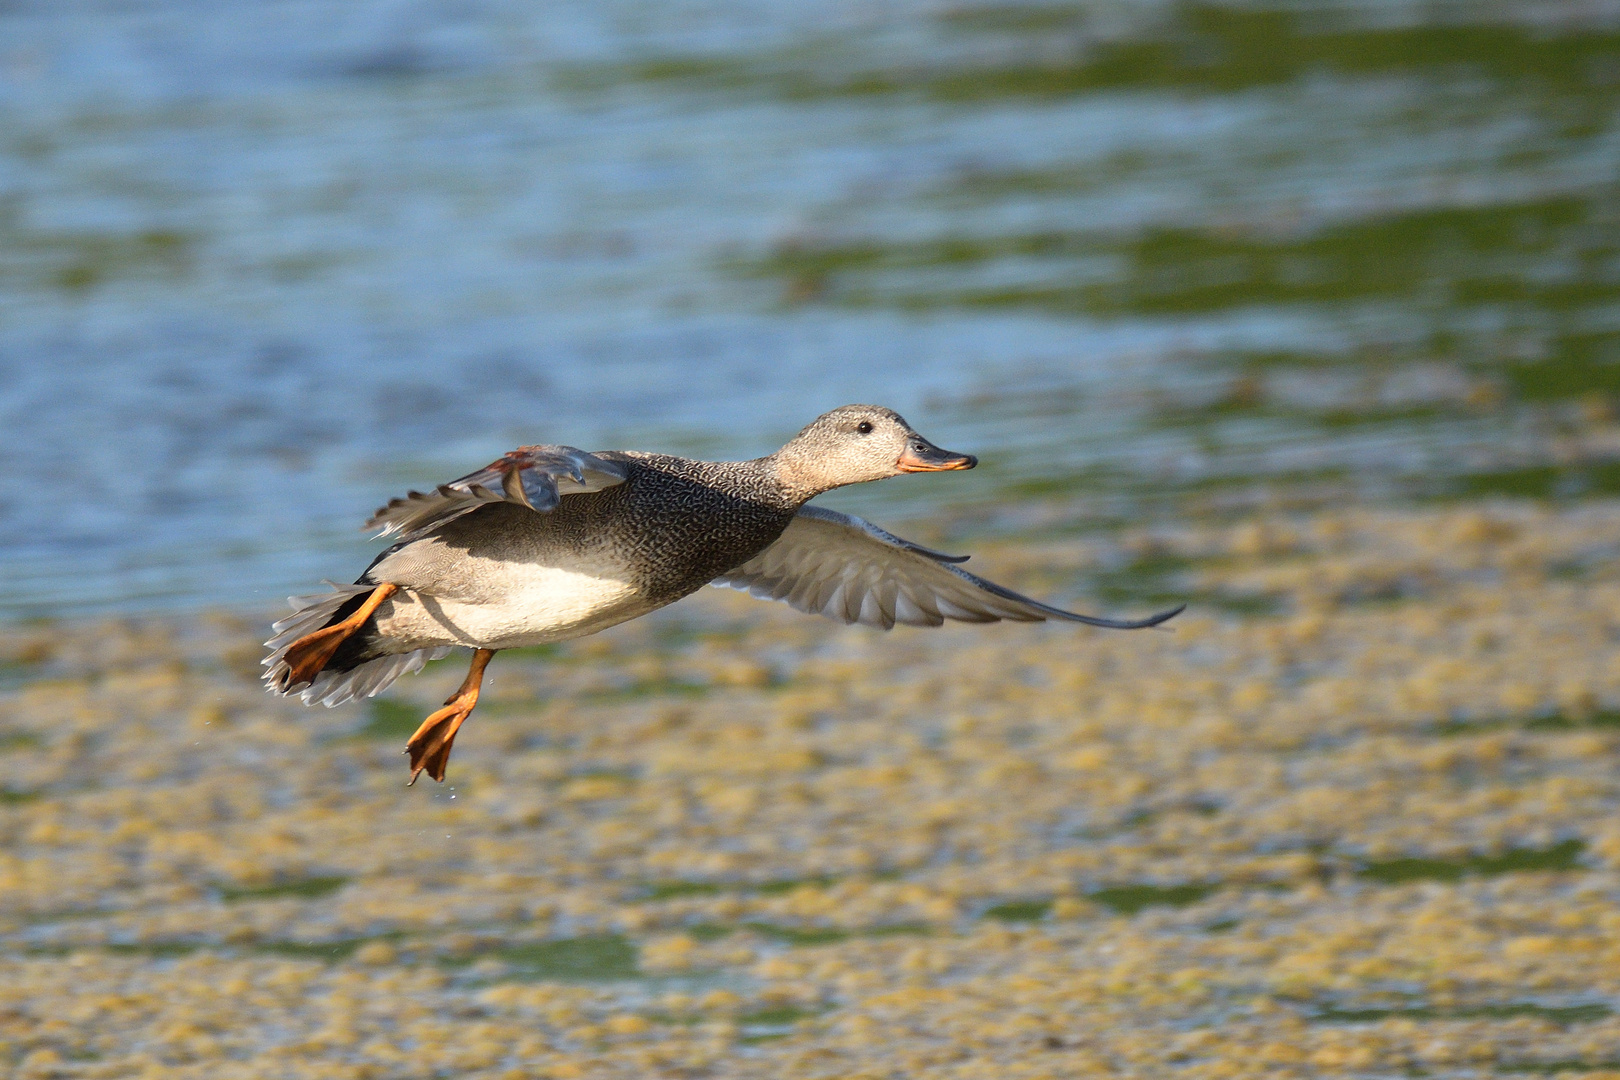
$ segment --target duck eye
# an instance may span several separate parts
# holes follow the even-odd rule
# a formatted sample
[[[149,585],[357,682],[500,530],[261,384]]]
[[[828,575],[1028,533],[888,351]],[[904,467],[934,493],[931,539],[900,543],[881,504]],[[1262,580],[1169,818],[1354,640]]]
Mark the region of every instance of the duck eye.
[[[857,432],[863,435],[870,434],[873,430],[873,424],[869,421],[862,420],[856,427]]]

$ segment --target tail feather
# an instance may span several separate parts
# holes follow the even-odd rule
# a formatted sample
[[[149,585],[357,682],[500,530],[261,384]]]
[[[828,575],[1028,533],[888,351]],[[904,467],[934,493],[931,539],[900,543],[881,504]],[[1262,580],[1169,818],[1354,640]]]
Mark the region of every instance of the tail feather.
[[[276,660],[293,641],[328,624],[344,604],[352,598],[370,593],[377,587],[373,584],[346,585],[327,580],[330,592],[288,597],[288,603],[294,610],[294,614],[273,623],[272,628],[276,635],[264,644],[276,651],[264,662],[268,666]]]
[[[380,657],[343,672],[324,671],[299,695],[306,704],[319,704],[332,707],[350,700],[371,697],[384,690],[400,676],[421,670],[427,662],[445,657],[453,650],[451,646],[439,646]]]
[[[376,588],[374,584],[344,585],[329,581],[330,592],[289,598],[289,604],[295,609],[293,614],[273,624],[275,635],[264,644],[272,651],[262,662],[266,670],[263,677],[269,691],[284,695],[297,694],[307,705],[322,704],[331,707],[352,699],[372,696],[387,688],[399,676],[420,670],[427,662],[449,654],[451,646],[439,646],[375,658],[343,671],[324,670],[309,685],[289,686],[285,684],[290,669],[285,657],[288,647],[301,638],[330,624],[344,605]]]

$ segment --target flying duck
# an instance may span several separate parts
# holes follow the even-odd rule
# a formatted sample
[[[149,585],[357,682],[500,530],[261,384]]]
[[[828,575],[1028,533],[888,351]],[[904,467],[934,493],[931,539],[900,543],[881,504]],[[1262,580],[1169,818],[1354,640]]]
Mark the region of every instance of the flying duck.
[[[900,538],[857,517],[806,504],[826,490],[906,473],[972,469],[977,458],[936,448],[891,409],[850,404],[819,417],[774,454],[748,461],[712,462],[634,451],[584,452],[569,446],[527,445],[460,479],[388,502],[365,525],[398,540],[378,556],[353,585],[290,600],[295,614],[274,624],[263,678],[271,692],[329,706],[379,693],[396,679],[461,646],[474,649],[468,674],[458,690],[424,721],[407,743],[412,784],[423,771],[442,782],[455,736],[477,703],[483,672],[496,651],[584,637],[667,605],[711,583],[843,621],[878,626],[1060,619],[1114,630],[1155,627],[1181,612],[1182,606],[1140,620],[1122,621],[1077,614],[1033,600],[959,568],[968,556],[949,556]]]

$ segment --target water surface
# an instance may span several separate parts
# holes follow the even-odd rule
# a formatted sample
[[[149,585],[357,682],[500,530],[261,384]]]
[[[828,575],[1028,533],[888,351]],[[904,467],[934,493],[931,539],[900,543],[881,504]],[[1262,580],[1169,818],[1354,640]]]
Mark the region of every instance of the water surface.
[[[1615,111],[1620,99],[1620,6],[1609,4],[1078,5],[898,4],[814,12],[775,3],[522,5],[490,1],[459,4],[21,4],[0,13],[0,616],[161,607],[266,606],[322,577],[351,577],[372,549],[355,526],[387,496],[464,473],[520,441],[738,456],[767,452],[822,409],[861,399],[895,405],[940,444],[981,454],[973,475],[908,478],[829,500],[948,540],[988,533],[1047,535],[1273,503],[1500,496],[1571,500],[1620,492],[1614,420],[1620,238]]]

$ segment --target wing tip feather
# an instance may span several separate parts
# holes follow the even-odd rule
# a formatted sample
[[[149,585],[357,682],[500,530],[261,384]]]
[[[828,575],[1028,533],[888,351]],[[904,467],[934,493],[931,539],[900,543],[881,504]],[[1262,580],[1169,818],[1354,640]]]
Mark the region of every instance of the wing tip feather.
[[[798,520],[843,530],[838,536],[909,556],[885,565],[840,550],[817,543],[812,532],[788,532],[755,558],[715,580],[714,584],[737,588],[759,598],[784,601],[803,612],[823,615],[846,624],[861,623],[890,629],[896,623],[939,626],[946,620],[971,623],[1004,621],[1033,622],[1058,619],[1101,628],[1126,630],[1157,628],[1187,609],[1185,603],[1139,620],[1110,619],[1068,611],[1030,598],[960,568],[969,556],[949,556],[900,538],[863,519],[808,505],[798,511]]]

